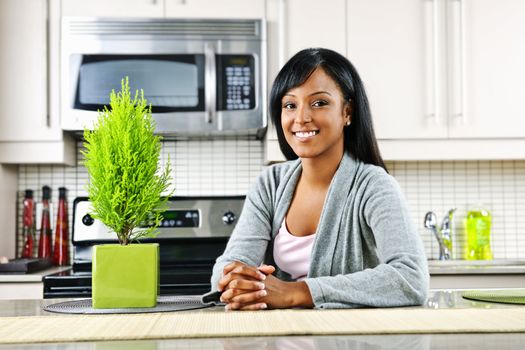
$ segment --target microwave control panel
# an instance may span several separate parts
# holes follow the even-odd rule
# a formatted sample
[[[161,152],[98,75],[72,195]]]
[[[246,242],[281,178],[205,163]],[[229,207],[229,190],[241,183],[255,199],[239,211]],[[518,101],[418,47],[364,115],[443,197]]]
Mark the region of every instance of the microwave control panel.
[[[219,81],[217,95],[219,96],[218,103],[218,110],[245,110],[254,109],[256,104],[254,86],[254,78],[255,70],[254,57],[250,55],[218,55],[217,59],[218,67],[218,77]]]

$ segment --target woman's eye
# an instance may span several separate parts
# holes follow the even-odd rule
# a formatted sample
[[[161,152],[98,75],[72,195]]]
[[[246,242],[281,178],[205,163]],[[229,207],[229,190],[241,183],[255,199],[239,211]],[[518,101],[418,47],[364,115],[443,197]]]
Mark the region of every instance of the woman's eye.
[[[282,108],[285,109],[291,109],[295,108],[295,104],[291,103],[284,103]]]
[[[320,107],[324,106],[328,104],[328,102],[323,100],[318,100],[316,101],[311,105],[315,107]]]

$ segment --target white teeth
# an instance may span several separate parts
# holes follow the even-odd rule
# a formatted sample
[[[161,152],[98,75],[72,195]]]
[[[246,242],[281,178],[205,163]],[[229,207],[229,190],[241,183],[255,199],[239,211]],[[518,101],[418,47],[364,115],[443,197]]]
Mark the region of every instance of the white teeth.
[[[315,131],[310,131],[306,132],[296,132],[295,134],[297,137],[304,138],[315,136],[318,133]]]

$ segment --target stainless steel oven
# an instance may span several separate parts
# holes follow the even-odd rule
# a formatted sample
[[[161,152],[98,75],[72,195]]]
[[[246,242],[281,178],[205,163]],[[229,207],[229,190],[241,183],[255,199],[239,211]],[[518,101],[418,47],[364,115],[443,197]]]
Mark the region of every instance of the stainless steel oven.
[[[60,83],[61,93],[61,122],[64,130],[81,130],[92,127],[98,110],[109,104],[109,95],[112,89],[119,90],[121,79],[129,77],[131,91],[143,89],[145,97],[151,105],[157,133],[167,136],[248,135],[262,136],[267,126],[266,105],[266,41],[265,24],[263,20],[219,20],[136,18],[98,18],[64,17],[62,22]]]
[[[241,213],[244,202],[244,196],[229,196],[227,197],[171,197],[168,203],[169,208],[163,215],[163,219],[159,229],[159,234],[154,238],[141,240],[141,242],[154,242],[159,243],[160,254],[159,258],[160,274],[159,292],[163,295],[192,295],[203,294],[211,289],[210,281],[214,262],[222,253]],[[71,269],[44,277],[44,298],[83,297],[91,297],[92,248],[95,244],[117,243],[116,237],[99,221],[90,216],[90,203],[86,197],[75,198],[73,209],[72,241],[73,249],[73,264]]]

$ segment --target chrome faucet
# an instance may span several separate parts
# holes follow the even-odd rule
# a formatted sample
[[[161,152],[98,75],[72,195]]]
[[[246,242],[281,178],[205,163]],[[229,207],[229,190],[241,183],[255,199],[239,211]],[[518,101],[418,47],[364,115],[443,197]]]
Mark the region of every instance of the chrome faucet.
[[[449,210],[447,214],[443,219],[441,226],[438,232],[437,223],[437,218],[435,213],[431,211],[426,213],[424,221],[424,227],[430,229],[438,242],[439,248],[439,260],[451,260],[452,242],[451,238],[452,234],[453,213],[457,209],[455,208]]]

